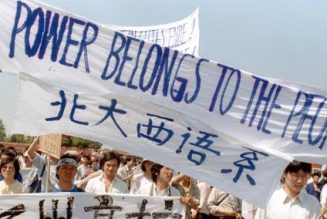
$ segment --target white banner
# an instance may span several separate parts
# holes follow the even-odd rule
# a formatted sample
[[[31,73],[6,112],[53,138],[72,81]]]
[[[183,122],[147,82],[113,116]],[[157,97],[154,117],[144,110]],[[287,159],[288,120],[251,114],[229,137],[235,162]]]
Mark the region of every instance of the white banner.
[[[31,0],[19,1],[1,0],[0,26],[2,31],[0,35],[0,71],[13,73],[24,72],[35,77],[22,76],[16,119],[13,126],[15,132],[32,135],[52,133],[61,133],[72,134],[106,143],[138,155],[149,158],[207,182],[259,206],[264,205],[271,190],[278,180],[286,161],[294,158],[309,162],[324,163],[326,159],[327,120],[326,91],[261,77],[221,64],[136,39],[97,24],[88,20]]]
[[[47,83],[26,74],[21,74],[19,88],[19,97],[16,115],[19,122],[15,123],[15,129],[25,133],[35,130],[52,133],[62,132],[66,134],[94,140],[121,149],[130,153],[146,157],[189,175],[207,182],[211,185],[232,193],[244,199],[260,206],[267,202],[269,196],[279,182],[281,173],[287,164],[286,160],[257,149],[253,149],[244,144],[240,144],[235,141],[219,133],[206,124],[167,108],[149,102],[136,100],[132,97],[128,97],[117,94],[108,94],[99,96],[74,93],[67,89],[56,88]]]
[[[121,195],[111,195],[105,194],[96,195],[88,193],[42,193],[40,194],[3,195],[2,194],[0,205],[0,218],[31,219],[50,219],[91,219],[104,218],[119,219],[128,218],[161,219],[184,218],[185,212],[185,206],[180,203],[179,197],[155,197],[143,196]]]
[[[199,12],[198,7],[191,15],[179,21],[171,23],[161,25],[149,26],[137,26],[139,27],[131,26],[108,25],[109,28],[116,30],[133,37],[138,38],[150,43],[158,44],[164,47],[168,47],[179,51],[183,53],[192,54],[199,57],[199,39],[200,35],[199,28]]]

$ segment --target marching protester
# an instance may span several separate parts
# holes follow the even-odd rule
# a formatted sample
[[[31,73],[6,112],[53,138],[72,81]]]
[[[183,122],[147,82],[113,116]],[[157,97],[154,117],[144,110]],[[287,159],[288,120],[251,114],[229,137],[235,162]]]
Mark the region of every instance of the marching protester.
[[[111,151],[103,154],[100,159],[100,167],[102,171],[100,175],[93,178],[88,181],[85,190],[86,192],[97,193],[128,193],[128,187],[126,183],[119,177],[117,175],[118,168],[120,164],[120,159],[116,152]]]
[[[324,218],[327,218],[327,184],[323,185],[320,196],[321,211],[321,215],[326,217]]]
[[[321,169],[321,176],[319,180],[319,182],[323,187],[326,183],[327,185],[327,166],[325,163],[323,166],[322,164],[320,171]]]
[[[142,173],[141,173],[134,175],[131,181],[130,193],[133,194],[138,193],[136,192],[140,189],[141,185],[146,186],[147,186],[152,183],[151,166],[152,168],[153,163],[152,161],[147,159],[143,159],[141,163],[141,167]]]
[[[233,195],[223,191],[219,190],[216,188],[212,188],[207,201],[207,206],[211,215],[213,215],[215,219],[238,219],[242,218],[241,213],[241,200]]]
[[[90,169],[90,157],[86,155],[83,155],[80,160],[81,160],[81,164],[77,167],[77,172],[76,179],[79,180],[80,180],[86,177],[87,174]]]
[[[51,186],[56,184],[58,180],[55,175],[56,171],[56,164],[58,159],[54,158],[55,157],[50,156],[50,172],[48,173],[46,168],[47,164],[46,157],[42,156],[38,153],[36,152],[36,148],[39,143],[40,136],[37,136],[30,145],[27,150],[27,155],[28,153],[29,158],[32,162],[33,169],[34,168],[36,168],[37,172],[36,176],[40,178],[41,184],[41,192],[48,192],[47,189],[51,188]],[[47,182],[47,176],[49,173],[50,182]],[[51,185],[47,186],[47,183]]]
[[[192,218],[199,219],[209,219],[209,211],[207,207],[207,200],[209,195],[212,188],[211,186],[204,182],[200,181],[197,184],[198,187],[200,192],[200,202],[198,208],[194,210],[192,210]]]
[[[323,184],[322,186],[319,182],[319,180],[321,175],[320,172],[314,172],[312,175],[312,183],[311,181],[308,185],[307,183],[306,190],[307,192],[317,198],[318,201],[320,201],[320,195]]]
[[[185,217],[186,219],[190,219],[192,218],[192,214],[191,210],[197,210],[200,202],[200,191],[194,179],[184,174],[178,174],[177,176],[173,177],[171,184],[176,188],[177,188],[181,195],[181,201],[186,207],[186,213]]]
[[[37,172],[36,168],[33,168],[32,163],[27,153],[24,153],[22,157],[23,161],[24,159],[24,163],[23,167],[20,168],[20,172],[22,176],[23,181],[21,182],[23,183],[25,192],[27,192],[27,189],[30,184],[31,184],[33,179],[36,174],[37,176]]]
[[[3,160],[8,160],[6,159],[15,160],[17,158],[17,156],[16,158],[17,153],[15,149],[11,147],[7,147],[9,148],[4,148],[3,152],[1,154],[0,161]],[[16,179],[21,183],[23,182],[23,178],[20,172],[20,168],[17,173]],[[3,177],[1,173],[0,176],[0,181],[3,180]]]
[[[93,160],[92,162],[91,160],[90,167],[87,171],[84,178],[89,176],[94,173],[99,169],[97,169],[98,165],[98,161],[97,160]]]
[[[130,189],[130,183],[132,178],[134,174],[134,168],[136,164],[136,157],[131,155],[127,155],[126,158],[126,164],[120,167],[119,168],[117,172],[117,173],[127,184]]]
[[[24,187],[22,183],[17,180],[18,172],[19,174],[20,167],[19,163],[17,159],[9,158],[5,158],[7,159],[1,159],[0,169],[3,180],[0,181],[0,194],[12,194],[23,193],[24,191]]]
[[[179,191],[177,189],[170,185],[173,175],[173,170],[170,168],[157,163],[156,163],[152,165],[151,170],[151,174],[153,182],[149,184],[143,185],[142,184],[140,188],[135,194],[154,196],[179,196],[181,195]]]
[[[84,192],[84,190],[77,187],[74,183],[75,178],[77,173],[77,167],[78,165],[74,157],[67,155],[63,155],[59,160],[57,163],[56,174],[58,181],[52,188],[52,192]]]
[[[320,211],[320,206],[318,200],[313,196],[307,193],[305,189],[306,184],[311,172],[311,164],[297,161],[293,161],[286,167],[282,175],[281,181],[282,185],[279,189],[275,190],[268,202],[266,210],[264,211],[261,210],[256,213],[255,219],[288,219],[292,218],[307,219],[317,219]]]

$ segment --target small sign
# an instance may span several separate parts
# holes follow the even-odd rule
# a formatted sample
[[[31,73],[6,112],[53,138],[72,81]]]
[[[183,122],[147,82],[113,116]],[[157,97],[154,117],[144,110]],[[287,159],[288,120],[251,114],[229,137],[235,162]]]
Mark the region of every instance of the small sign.
[[[47,154],[59,159],[61,154],[61,150],[62,134],[47,134],[49,135],[44,135],[40,136],[40,139],[39,150]]]

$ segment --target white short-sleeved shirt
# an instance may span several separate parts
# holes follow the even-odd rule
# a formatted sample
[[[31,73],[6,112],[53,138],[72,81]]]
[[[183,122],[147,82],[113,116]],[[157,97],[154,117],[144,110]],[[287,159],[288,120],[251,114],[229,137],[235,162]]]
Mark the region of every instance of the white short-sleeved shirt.
[[[143,195],[154,196],[181,196],[180,192],[177,189],[170,185],[161,193],[159,193],[156,184],[153,182],[146,186],[142,186],[135,194]]]
[[[1,182],[0,180],[0,194],[11,194],[24,193],[24,189],[23,184],[19,182],[16,179],[13,184],[7,185],[4,181],[3,179]]]
[[[82,164],[78,166],[77,171],[76,178],[77,180],[81,180],[81,179],[85,178],[86,174],[90,169],[90,167],[86,165]]]
[[[207,183],[203,182],[200,182],[196,185],[198,185],[200,192],[200,203],[199,205],[200,211],[198,212],[203,213],[209,215],[209,211],[207,207],[207,200],[209,196],[211,189],[211,188]]]
[[[134,175],[131,181],[130,193],[133,194],[137,194],[137,191],[142,187],[147,187],[153,182],[152,179],[150,179],[144,176],[144,173],[139,173],[141,174]]]
[[[105,185],[103,181],[103,174],[101,174],[101,175],[91,179],[88,182],[85,189],[85,192],[96,193],[106,193],[106,190]],[[109,190],[109,193],[117,194],[122,193],[129,193],[128,187],[126,183],[124,181],[117,177],[115,177],[112,182],[111,186]]]
[[[279,188],[281,189],[275,190],[268,203],[266,211],[266,219],[315,219],[318,217],[320,210],[320,206],[318,200],[314,196],[310,195],[303,189],[298,196],[294,199],[290,198],[284,190],[283,188]]]
[[[325,184],[322,189],[320,195],[320,201],[321,207],[326,208],[327,206],[327,184]],[[327,217],[327,213],[323,216]]]
[[[322,189],[321,191],[320,198],[320,202],[321,206],[326,207],[327,207],[327,184],[325,184]]]

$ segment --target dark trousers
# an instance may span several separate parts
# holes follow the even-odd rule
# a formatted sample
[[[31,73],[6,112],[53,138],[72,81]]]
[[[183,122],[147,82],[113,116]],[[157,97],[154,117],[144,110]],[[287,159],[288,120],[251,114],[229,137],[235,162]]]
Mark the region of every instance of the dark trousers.
[[[202,213],[199,212],[197,215],[197,219],[211,219],[211,217],[209,215]]]
[[[209,219],[236,219],[236,217],[230,216],[209,216]]]
[[[197,219],[236,219],[236,217],[232,217],[226,216],[227,217],[221,216],[217,216],[209,215],[202,213],[199,212],[197,215]]]

